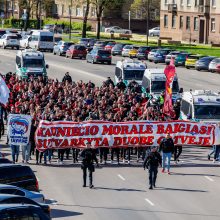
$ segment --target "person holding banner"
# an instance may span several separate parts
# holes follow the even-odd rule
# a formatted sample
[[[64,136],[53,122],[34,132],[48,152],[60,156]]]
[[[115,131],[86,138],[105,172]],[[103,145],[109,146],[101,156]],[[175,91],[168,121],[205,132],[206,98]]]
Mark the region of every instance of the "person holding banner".
[[[88,141],[86,144],[86,149],[84,149],[81,153],[82,161],[81,168],[83,171],[83,187],[86,187],[87,172],[87,168],[89,172],[89,187],[91,188],[95,187],[93,185],[93,172],[95,172],[94,161],[95,161],[98,167],[98,161],[96,155],[95,149],[92,149],[91,146],[91,142]]]
[[[165,138],[164,138],[160,144],[159,152],[163,151],[162,152],[162,173],[166,172],[165,171],[165,165],[167,168],[168,174],[170,174],[170,163],[172,155],[174,152],[174,143],[172,138],[171,137],[169,133],[167,133]],[[167,165],[166,163],[167,160]]]
[[[149,189],[153,189],[153,187],[156,187],[156,178],[157,180],[158,167],[161,166],[162,162],[162,160],[161,156],[157,151],[157,147],[155,146],[154,145],[151,149],[151,151],[145,158],[143,166],[145,171],[145,169],[146,167],[149,171]]]
[[[14,164],[17,162],[18,162],[19,153],[20,149],[20,146],[18,145],[10,145],[12,153],[12,160]]]

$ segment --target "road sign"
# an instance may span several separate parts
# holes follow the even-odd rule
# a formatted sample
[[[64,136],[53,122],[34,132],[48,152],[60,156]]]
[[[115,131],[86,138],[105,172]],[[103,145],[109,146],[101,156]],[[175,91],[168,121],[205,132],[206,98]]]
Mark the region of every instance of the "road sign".
[[[22,16],[22,20],[27,20],[27,13],[24,13]]]

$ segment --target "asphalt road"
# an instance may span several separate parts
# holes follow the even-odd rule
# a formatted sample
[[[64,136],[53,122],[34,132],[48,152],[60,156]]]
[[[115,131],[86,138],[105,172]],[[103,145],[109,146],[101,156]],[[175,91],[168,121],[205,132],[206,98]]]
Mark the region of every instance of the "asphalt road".
[[[51,77],[61,80],[64,75],[68,70],[75,81],[80,80],[87,81],[91,80],[97,84],[97,85],[101,85],[104,80],[109,76],[114,80],[115,63],[123,58],[119,57],[113,57],[113,65],[101,64],[92,64],[88,63],[84,60],[76,59],[68,59],[64,57],[55,56],[50,53],[46,53],[46,62],[49,66],[48,75]],[[197,71],[192,69],[188,70],[182,67],[177,67],[177,73],[179,80],[180,87],[183,87],[186,92],[190,89],[210,89],[215,91],[219,91],[220,74],[205,72],[207,71]],[[0,49],[0,72],[5,73],[9,71],[15,71],[15,58],[16,50],[4,50]],[[148,68],[163,68],[166,66],[163,64],[155,64],[147,62]]]
[[[109,165],[96,169],[94,182],[95,188],[91,190],[88,188],[82,188],[82,172],[79,165],[71,165],[71,161],[65,161],[65,166],[58,166],[55,161],[49,166],[41,166],[31,165],[32,169],[36,171],[40,186],[48,201],[51,204],[53,219],[74,220],[133,220],[160,219],[164,220],[168,219],[187,220],[216,220],[220,219],[220,211],[219,207],[220,201],[220,173],[219,164],[214,164],[206,160],[208,149],[204,148],[191,148],[185,147],[179,165],[173,165],[172,170],[172,175],[162,174],[159,171],[157,186],[156,190],[148,191],[147,172],[143,170],[140,163],[138,164],[133,161],[131,165]],[[70,72],[74,80],[82,80],[86,81],[91,80],[99,85],[109,76],[114,77],[114,64],[111,65],[87,64],[86,61],[78,60],[72,60],[50,54],[46,54],[46,59],[49,66],[49,76],[55,78],[62,79],[63,75],[66,71]],[[187,70],[183,68],[177,68],[177,73],[180,81],[180,85],[184,90],[195,89],[212,89],[218,91],[220,82],[218,74],[203,72],[198,72],[194,70]],[[15,50],[0,50],[0,72],[4,73],[15,70]],[[149,64],[149,67],[157,66],[159,68],[164,67],[164,65]],[[114,58],[114,63],[121,58]],[[4,149],[5,152],[10,153],[9,149]],[[1,141],[0,144],[6,143]]]

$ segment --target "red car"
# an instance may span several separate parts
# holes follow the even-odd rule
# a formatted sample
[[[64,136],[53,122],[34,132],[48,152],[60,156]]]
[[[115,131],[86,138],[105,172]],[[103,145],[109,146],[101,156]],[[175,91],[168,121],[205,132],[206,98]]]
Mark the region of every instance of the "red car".
[[[105,50],[110,50],[111,52],[112,48],[116,45],[116,42],[110,42],[105,46]]]
[[[74,59],[72,58],[78,58],[82,59],[83,58],[85,59],[87,54],[87,50],[85,46],[81,45],[71,45],[67,51],[66,52],[66,58],[70,57],[70,58]]]

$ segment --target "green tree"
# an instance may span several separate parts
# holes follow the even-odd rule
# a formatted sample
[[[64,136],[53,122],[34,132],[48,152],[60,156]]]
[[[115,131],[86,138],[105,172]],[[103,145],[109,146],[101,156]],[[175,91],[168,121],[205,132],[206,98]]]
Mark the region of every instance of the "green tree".
[[[106,9],[110,9],[116,7],[120,5],[125,1],[123,0],[91,0],[91,4],[93,4],[94,5],[96,9],[97,25],[97,39],[100,39],[101,23],[101,18],[103,14],[103,11]]]

